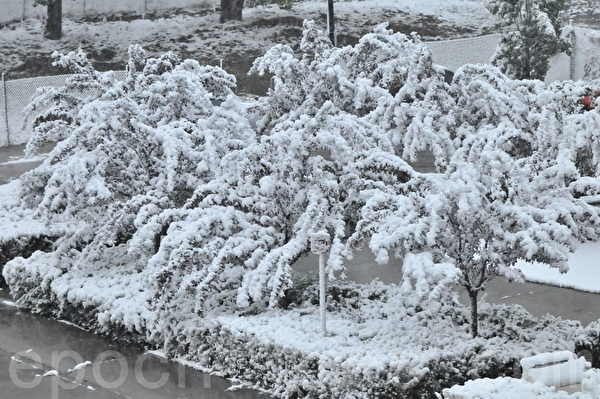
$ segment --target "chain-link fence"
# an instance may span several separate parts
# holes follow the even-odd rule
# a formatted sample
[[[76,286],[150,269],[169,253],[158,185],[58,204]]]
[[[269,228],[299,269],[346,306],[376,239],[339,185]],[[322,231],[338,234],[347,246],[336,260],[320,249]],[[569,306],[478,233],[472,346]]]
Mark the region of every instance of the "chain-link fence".
[[[600,79],[600,30],[596,30],[581,28],[576,28],[575,31],[576,42],[573,56],[574,62],[573,67],[574,79]]]
[[[40,88],[45,87],[58,87],[64,85],[69,75],[40,76],[40,77],[11,80],[7,79],[7,75],[2,74],[0,93],[0,147],[5,146],[22,144],[27,142],[30,135],[30,131],[25,124],[26,118],[26,110],[27,106]],[[116,71],[114,76],[118,79],[124,79],[125,75],[125,71]]]
[[[496,49],[500,41],[500,34],[492,34],[483,36],[471,38],[426,42],[432,52],[434,62],[444,66],[453,71],[459,67],[466,64],[489,64]]]

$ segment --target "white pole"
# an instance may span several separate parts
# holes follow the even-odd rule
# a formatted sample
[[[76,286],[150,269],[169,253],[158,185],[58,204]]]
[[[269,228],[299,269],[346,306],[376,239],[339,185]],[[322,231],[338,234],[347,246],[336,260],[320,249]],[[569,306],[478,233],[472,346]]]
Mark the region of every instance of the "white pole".
[[[570,19],[569,24],[571,29],[570,40],[571,38],[572,49],[570,57],[570,64],[569,79],[571,80],[575,80],[576,59],[577,43],[577,39],[575,30],[572,24],[572,19]]]
[[[330,235],[324,230],[312,233],[310,237],[311,252],[319,255],[319,292],[320,314],[320,324],[322,332],[325,336],[327,334],[326,321],[326,275],[325,271],[326,261],[326,257],[330,249],[331,244]]]
[[[326,259],[325,261],[326,254],[322,252],[319,256],[319,291],[320,313],[320,319],[321,329],[323,334],[327,334],[326,321],[326,286],[325,265]]]

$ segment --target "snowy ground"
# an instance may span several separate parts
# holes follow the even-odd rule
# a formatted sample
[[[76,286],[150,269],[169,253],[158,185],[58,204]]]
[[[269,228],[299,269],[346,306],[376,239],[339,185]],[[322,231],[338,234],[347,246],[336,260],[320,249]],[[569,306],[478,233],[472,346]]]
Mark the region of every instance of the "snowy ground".
[[[518,265],[524,273],[528,281],[543,283],[595,293],[600,293],[600,243],[588,243],[580,246],[577,251],[570,256],[569,261],[569,271],[563,275],[556,269],[552,269],[547,266],[542,264],[520,263]]]
[[[570,14],[574,24],[583,27],[594,29],[600,29],[600,2],[597,0],[571,0],[571,9]]]

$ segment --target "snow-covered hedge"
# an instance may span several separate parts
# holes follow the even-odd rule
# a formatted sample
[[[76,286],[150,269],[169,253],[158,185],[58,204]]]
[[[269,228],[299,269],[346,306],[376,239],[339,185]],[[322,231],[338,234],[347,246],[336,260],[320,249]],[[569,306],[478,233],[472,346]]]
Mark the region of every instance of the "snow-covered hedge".
[[[518,305],[484,305],[481,310],[481,338],[473,339],[469,333],[468,310],[446,295],[428,300],[407,294],[406,287],[391,286],[376,282],[367,285],[334,284],[329,287],[329,335],[324,337],[319,329],[318,294],[316,282],[301,278],[297,283],[298,291],[292,290],[286,294],[286,310],[273,310],[256,314],[209,314],[197,325],[194,335],[178,337],[167,350],[169,356],[192,362],[225,376],[234,377],[283,397],[374,398],[427,398],[447,387],[464,383],[467,379],[513,375],[519,372],[518,361],[524,356],[544,351],[571,350],[587,336],[579,322],[565,321],[549,316],[538,320]],[[81,289],[65,293],[58,292],[66,277],[58,277],[50,284],[51,290],[37,290],[39,296],[32,304],[47,303],[46,314],[75,322],[95,332],[156,347],[161,345],[148,336],[142,324],[138,329],[129,327],[135,322],[131,317],[146,312],[145,293],[139,291],[140,275],[121,276],[117,281],[113,272],[95,276],[94,283],[80,279]],[[28,270],[13,269],[22,278],[29,273],[32,287],[47,287],[48,281],[40,281],[41,275],[29,266]],[[118,292],[116,298],[100,290]]]

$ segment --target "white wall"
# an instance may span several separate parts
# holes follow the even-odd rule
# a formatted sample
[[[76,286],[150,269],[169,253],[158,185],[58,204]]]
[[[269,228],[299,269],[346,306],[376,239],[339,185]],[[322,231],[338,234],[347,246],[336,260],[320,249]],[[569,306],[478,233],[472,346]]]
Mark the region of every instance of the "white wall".
[[[63,11],[64,15],[77,17],[99,15],[125,13],[137,13],[141,14],[151,11],[187,7],[212,8],[217,0],[63,0]],[[44,17],[46,14],[46,8],[42,6],[33,7],[34,0],[0,0],[0,24],[30,18]]]

